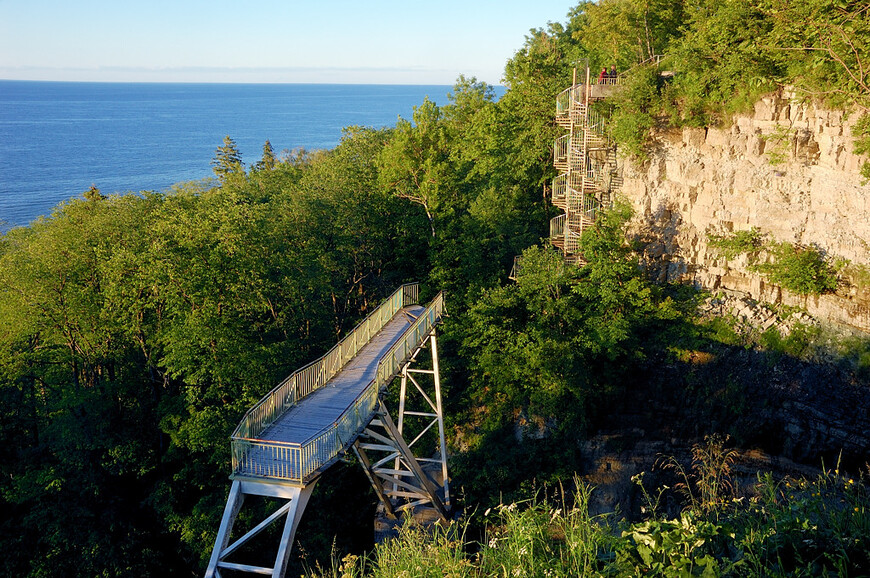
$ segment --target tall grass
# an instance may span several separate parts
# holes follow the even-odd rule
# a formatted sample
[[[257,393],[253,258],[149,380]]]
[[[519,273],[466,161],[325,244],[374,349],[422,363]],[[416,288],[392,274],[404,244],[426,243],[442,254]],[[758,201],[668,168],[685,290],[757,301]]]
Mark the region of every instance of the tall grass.
[[[701,576],[870,576],[870,492],[864,480],[845,477],[836,471],[826,471],[815,479],[775,479],[769,474],[759,474],[754,496],[721,500],[721,493],[702,504],[690,501],[677,518],[666,518],[649,509],[650,518],[639,523],[616,522],[615,516],[590,516],[588,506],[592,488],[575,479],[573,495],[557,504],[536,500],[497,506],[482,514],[487,528],[481,543],[467,539],[468,520],[425,528],[406,522],[396,538],[384,542],[364,556],[335,557],[329,568],[309,570],[308,578],[415,577],[528,578],[564,577]]]
[[[478,554],[477,575],[513,577],[584,576],[596,573],[612,559],[611,544],[613,537],[608,526],[589,514],[588,503],[592,487],[577,481],[571,507],[563,501],[560,508],[545,503],[533,502],[524,505],[512,504],[496,507],[493,522],[488,527],[488,538]]]

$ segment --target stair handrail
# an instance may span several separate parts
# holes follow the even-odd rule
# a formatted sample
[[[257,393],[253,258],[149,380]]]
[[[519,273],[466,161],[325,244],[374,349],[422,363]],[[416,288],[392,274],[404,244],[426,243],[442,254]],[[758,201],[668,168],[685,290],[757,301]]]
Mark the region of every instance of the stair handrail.
[[[558,215],[550,220],[550,238],[560,238],[564,237],[565,233],[567,213],[563,213]]]
[[[632,66],[628,69],[618,74],[621,76],[627,75],[632,73],[641,67],[646,65],[652,63],[659,65],[664,56],[663,54],[657,54],[651,56],[644,60]]]

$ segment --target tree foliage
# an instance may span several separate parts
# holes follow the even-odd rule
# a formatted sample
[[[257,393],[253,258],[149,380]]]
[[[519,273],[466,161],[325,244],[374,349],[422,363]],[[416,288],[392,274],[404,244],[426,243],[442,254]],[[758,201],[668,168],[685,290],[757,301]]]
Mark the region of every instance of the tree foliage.
[[[213,171],[218,178],[223,184],[230,176],[244,172],[244,166],[242,160],[241,155],[235,142],[228,134],[224,139],[222,145],[217,148],[215,156],[212,162]]]

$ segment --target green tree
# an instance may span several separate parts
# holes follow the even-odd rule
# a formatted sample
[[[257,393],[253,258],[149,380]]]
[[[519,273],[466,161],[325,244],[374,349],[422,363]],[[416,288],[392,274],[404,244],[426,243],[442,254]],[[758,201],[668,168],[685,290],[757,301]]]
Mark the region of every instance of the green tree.
[[[378,298],[387,295],[396,285],[414,278],[421,278],[425,270],[425,252],[428,246],[426,219],[418,207],[410,204],[378,186],[381,157],[390,137],[390,131],[348,126],[344,132],[339,146],[313,161],[301,181],[297,212],[306,217],[298,226],[312,252],[312,259],[319,265],[324,276],[324,287],[332,304],[332,314],[336,335],[348,328],[348,322],[356,318],[358,313],[377,303]]]
[[[83,195],[85,199],[92,201],[102,200],[107,197],[101,193],[99,188],[96,187],[96,185],[92,185]]]
[[[757,270],[768,276],[771,281],[789,290],[802,295],[816,295],[835,291],[838,284],[838,278],[832,267],[828,264],[820,251],[812,247],[795,246],[789,243],[778,243],[772,242],[768,247],[773,257],[772,261],[755,266]]]
[[[239,150],[234,140],[228,135],[223,139],[223,144],[216,149],[216,155],[212,161],[213,171],[222,183],[227,181],[231,175],[244,174],[244,168]]]
[[[273,171],[278,161],[277,161],[271,144],[269,140],[266,140],[263,149],[262,159],[255,164],[255,169],[259,171]]]
[[[463,342],[474,376],[474,390],[487,400],[486,411],[499,425],[522,409],[540,417],[561,421],[560,428],[574,432],[586,422],[588,398],[603,400],[618,387],[625,362],[636,355],[640,332],[649,320],[668,313],[667,302],[661,300],[640,271],[637,254],[625,239],[623,231],[630,213],[628,208],[620,206],[602,217],[594,228],[586,231],[582,239],[583,254],[589,263],[581,268],[566,265],[561,254],[551,248],[533,247],[523,252],[523,265],[515,283],[485,291],[470,309]]]
[[[458,180],[450,162],[450,144],[452,136],[447,125],[442,119],[442,111],[435,103],[426,98],[420,106],[415,106],[411,121],[400,118],[380,156],[379,165],[379,179],[382,187],[399,197],[420,205],[429,219],[432,237],[436,236],[436,220],[441,214],[455,211],[458,198]]]
[[[589,52],[594,71],[606,66],[617,66],[619,70],[626,70],[641,62],[647,61],[665,53],[674,39],[680,36],[685,17],[683,0],[603,0],[596,3],[580,3],[588,18],[576,35]]]
[[[0,482],[0,539],[5,554],[0,565],[10,575],[104,575],[149,574],[161,567],[171,570],[179,567],[172,545],[164,550],[153,538],[164,530],[141,506],[142,497],[149,493],[156,470],[160,437],[155,415],[160,390],[142,369],[139,347],[125,334],[107,297],[115,280],[125,276],[114,268],[125,261],[117,252],[122,248],[133,254],[144,250],[142,232],[148,207],[153,207],[155,198],[145,195],[68,202],[57,209],[51,217],[26,228],[16,228],[3,237],[0,257],[0,318],[4,319],[0,339],[0,398],[4,403],[0,442],[3,449]]]
[[[834,0],[758,0],[758,4],[770,23],[770,32],[766,39],[766,48],[785,70],[788,78],[797,90],[814,98],[822,98],[835,104],[857,105],[865,112],[870,111],[870,73],[866,65],[870,52],[870,7],[866,3]]]

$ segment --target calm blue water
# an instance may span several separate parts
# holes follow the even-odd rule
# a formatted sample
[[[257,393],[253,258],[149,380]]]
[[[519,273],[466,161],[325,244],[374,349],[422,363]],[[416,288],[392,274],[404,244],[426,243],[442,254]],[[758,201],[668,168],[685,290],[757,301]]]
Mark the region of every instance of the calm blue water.
[[[447,104],[448,86],[167,84],[32,82],[0,80],[0,231],[28,223],[40,215],[47,215],[58,202],[81,194],[93,184],[105,193],[148,190],[161,191],[176,183],[213,176],[210,162],[226,134],[233,137],[247,166],[260,159],[264,142],[269,139],[277,155],[284,150],[332,148],[339,143],[342,127],[354,125],[379,127],[395,125],[398,115],[410,119],[414,105],[420,105],[426,96],[440,105]]]

